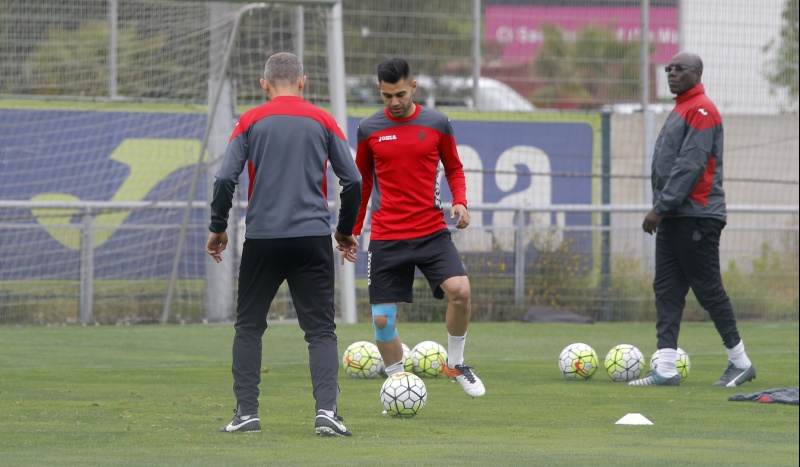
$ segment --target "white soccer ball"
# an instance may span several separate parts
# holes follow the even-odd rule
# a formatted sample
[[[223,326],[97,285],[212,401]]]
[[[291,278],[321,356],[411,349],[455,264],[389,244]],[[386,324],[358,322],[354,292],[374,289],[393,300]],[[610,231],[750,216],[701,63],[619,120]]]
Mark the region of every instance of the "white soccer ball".
[[[380,400],[383,407],[389,415],[400,417],[413,417],[425,406],[427,399],[427,390],[425,385],[421,378],[414,374],[409,372],[401,372],[393,375],[385,380],[380,391]]]
[[[590,379],[596,371],[598,366],[597,355],[592,347],[584,343],[573,343],[564,348],[559,356],[558,362],[561,373],[567,380],[580,381],[584,381]]]
[[[616,382],[625,382],[639,377],[642,373],[645,363],[644,357],[641,351],[635,346],[628,344],[620,344],[611,348],[605,359],[605,368],[610,378]]]
[[[442,345],[434,341],[422,341],[412,348],[410,353],[412,364],[412,372],[418,376],[425,378],[430,378],[439,376],[443,371],[447,361],[447,351]]]
[[[346,374],[353,378],[367,379],[374,378],[380,374],[383,363],[380,353],[377,347],[374,343],[366,341],[357,341],[346,348],[343,355],[342,361],[344,370]]]
[[[683,349],[679,348],[677,350],[677,359],[676,364],[678,373],[681,375],[681,381],[687,378],[689,374],[691,366],[690,360],[688,354]],[[660,352],[658,349],[651,357],[649,366],[651,371],[655,371],[660,357]]]

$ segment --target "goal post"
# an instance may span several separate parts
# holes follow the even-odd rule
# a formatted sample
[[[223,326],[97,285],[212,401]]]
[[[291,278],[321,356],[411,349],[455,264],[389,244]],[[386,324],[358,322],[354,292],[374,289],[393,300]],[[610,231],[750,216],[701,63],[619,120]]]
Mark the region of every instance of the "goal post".
[[[208,232],[208,198],[216,168],[224,154],[237,115],[267,100],[258,82],[268,56],[286,50],[301,56],[308,79],[303,98],[330,111],[347,135],[341,0],[288,0],[274,3],[125,0],[59,1],[48,7],[22,0],[9,0],[0,7],[0,16],[17,18],[0,32],[0,47],[5,55],[0,68],[0,139],[4,140],[0,156],[0,233],[0,324],[108,324],[225,321],[235,318],[235,287],[243,230],[241,220],[246,204],[246,189],[237,190],[229,231],[231,241],[223,265],[211,264],[204,248]],[[337,320],[355,322],[354,269],[349,266],[336,268]],[[280,289],[269,315],[272,320],[295,317],[286,286]],[[329,183],[328,203],[336,209],[336,183]],[[245,173],[240,188],[247,186]]]
[[[649,7],[650,105],[639,103],[643,56],[640,1],[575,0],[562,8],[515,0],[290,0],[275,2],[180,0],[2,0],[0,10],[0,325],[104,324],[228,322],[234,318],[248,175],[243,173],[230,216],[228,248],[220,265],[207,256],[209,193],[238,115],[268,100],[258,82],[267,58],[285,50],[301,57],[307,78],[302,97],[334,114],[355,154],[358,121],[385,108],[375,85],[375,67],[383,57],[407,57],[417,80],[415,102],[449,116],[466,178],[471,216],[470,229],[457,229],[446,219],[470,276],[472,315],[475,320],[523,320],[531,307],[548,306],[612,321],[652,319],[652,239],[640,231],[649,178],[646,149],[673,107],[663,68],[683,43],[702,55],[709,71],[703,78],[725,121],[725,187],[730,217],[720,245],[720,264],[737,317],[797,319],[798,249],[798,148],[797,99],[785,87],[796,74],[776,48],[765,49],[764,43],[791,45],[783,36],[782,1],[753,10],[746,0],[662,0]],[[369,319],[368,262],[363,259],[335,268],[335,306],[338,323]],[[412,303],[398,309],[408,322],[444,320],[447,303],[433,298],[422,274],[415,274]],[[286,283],[278,291],[268,314],[271,322],[297,317]],[[329,166],[328,201],[333,229],[338,209],[337,183]],[[707,2],[727,5],[723,15],[699,15]],[[704,320],[701,307],[688,300],[686,316]],[[367,221],[358,250],[366,256],[371,226]],[[442,177],[441,201],[445,207],[453,197]],[[735,45],[736,55],[725,54],[719,44]]]

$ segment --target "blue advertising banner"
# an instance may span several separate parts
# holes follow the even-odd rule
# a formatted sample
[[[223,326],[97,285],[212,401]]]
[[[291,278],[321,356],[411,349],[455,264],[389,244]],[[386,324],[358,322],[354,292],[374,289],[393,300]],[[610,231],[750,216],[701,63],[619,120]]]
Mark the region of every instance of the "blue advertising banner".
[[[99,201],[186,200],[205,129],[207,116],[203,114],[0,109],[0,200]],[[589,204],[593,202],[592,171],[595,166],[597,130],[587,121],[536,121],[524,122],[456,120],[452,123],[467,178],[468,198],[471,205],[487,203],[531,207],[558,204]],[[35,243],[50,256],[28,271],[34,277],[48,277],[47,264],[60,259],[51,257],[62,253],[64,261],[74,260],[79,249],[79,236],[54,227],[59,223],[79,223],[77,216],[53,216],[53,212],[10,213],[5,208],[2,223],[11,218],[43,226],[33,234],[26,232],[28,241]],[[143,212],[129,213],[100,213],[95,225],[112,226],[96,232],[94,241],[96,278],[115,278],[118,264],[125,264],[118,252],[137,250],[123,247],[130,239],[120,235],[116,227],[153,222],[153,213]],[[471,227],[498,227],[494,237],[473,243],[465,242],[458,246],[463,250],[485,251],[489,241],[490,247],[513,252],[513,240],[502,235],[501,228],[513,226],[513,211],[496,211],[474,216]],[[590,225],[590,214],[575,214],[561,216],[534,214],[526,221],[537,226]],[[191,235],[185,252],[202,262],[205,236]],[[156,277],[168,276],[172,252],[165,252],[163,260],[158,260]],[[348,121],[348,139],[355,154],[356,134],[359,118],[350,117]],[[204,177],[197,191],[197,200],[205,200],[208,186]],[[208,223],[204,213],[196,213],[191,221],[196,225]],[[3,271],[11,270],[0,256],[0,279],[8,279]],[[452,199],[444,181],[442,198],[446,203]],[[173,223],[180,224],[182,212],[175,209]]]

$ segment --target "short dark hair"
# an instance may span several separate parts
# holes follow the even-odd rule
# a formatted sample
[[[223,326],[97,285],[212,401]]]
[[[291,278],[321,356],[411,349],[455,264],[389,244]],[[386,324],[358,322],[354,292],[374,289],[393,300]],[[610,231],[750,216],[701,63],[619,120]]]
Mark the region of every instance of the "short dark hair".
[[[409,63],[403,58],[395,57],[381,62],[378,66],[378,81],[392,84],[396,83],[401,79],[409,80],[411,77],[411,69]]]

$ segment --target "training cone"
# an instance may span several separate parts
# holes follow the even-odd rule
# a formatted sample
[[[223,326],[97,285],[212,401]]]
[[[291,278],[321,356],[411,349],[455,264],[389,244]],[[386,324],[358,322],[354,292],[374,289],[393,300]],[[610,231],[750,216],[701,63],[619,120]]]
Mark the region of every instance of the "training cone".
[[[653,423],[641,414],[637,413],[629,413],[617,421],[615,424],[620,425],[653,425]]]

